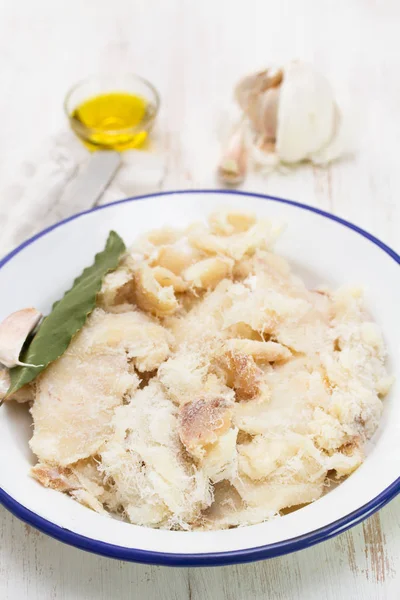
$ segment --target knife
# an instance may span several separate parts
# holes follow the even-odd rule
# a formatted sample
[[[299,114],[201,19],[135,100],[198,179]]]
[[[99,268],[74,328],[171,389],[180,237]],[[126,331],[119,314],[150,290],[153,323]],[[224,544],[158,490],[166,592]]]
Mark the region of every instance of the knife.
[[[101,150],[93,153],[90,158],[88,163],[83,171],[79,173],[72,185],[68,187],[62,196],[61,202],[64,206],[68,206],[68,210],[71,214],[81,211],[83,207],[90,208],[94,206],[114,177],[121,163],[121,154],[115,151]]]

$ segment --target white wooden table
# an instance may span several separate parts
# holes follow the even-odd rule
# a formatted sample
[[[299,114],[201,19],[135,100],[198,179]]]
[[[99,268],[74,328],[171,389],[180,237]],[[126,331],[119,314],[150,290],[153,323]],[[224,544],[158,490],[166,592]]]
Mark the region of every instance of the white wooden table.
[[[250,176],[244,188],[291,198],[329,210],[362,226],[399,250],[400,206],[400,78],[400,4],[396,1],[351,0],[317,1],[219,0],[70,0],[66,2],[0,0],[0,134],[0,255],[37,230],[86,206],[60,202],[62,189],[72,180],[88,155],[68,133],[61,106],[66,89],[81,77],[103,68],[139,72],[157,84],[163,103],[154,145],[157,157],[141,154],[124,167],[101,201],[163,189],[215,187],[214,171],[221,113],[231,94],[232,85],[241,74],[272,61],[279,64],[296,56],[313,62],[350,93],[361,126],[355,156],[325,170],[306,166],[287,175]],[[396,599],[400,597],[400,497],[373,517],[335,539],[299,553],[256,564],[210,569],[172,569],[123,563],[87,554],[48,538],[0,509],[0,598],[5,600],[84,599],[251,600],[261,598],[322,600],[327,599]]]

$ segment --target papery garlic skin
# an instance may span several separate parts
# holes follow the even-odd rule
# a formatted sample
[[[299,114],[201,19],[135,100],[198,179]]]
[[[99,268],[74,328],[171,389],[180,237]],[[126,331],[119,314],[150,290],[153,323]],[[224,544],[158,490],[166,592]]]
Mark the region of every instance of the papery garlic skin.
[[[245,77],[240,80],[235,89],[234,95],[236,101],[251,121],[255,120],[258,109],[256,104],[261,95],[268,90],[274,89],[278,89],[282,82],[283,78],[283,70],[270,68],[265,70]]]

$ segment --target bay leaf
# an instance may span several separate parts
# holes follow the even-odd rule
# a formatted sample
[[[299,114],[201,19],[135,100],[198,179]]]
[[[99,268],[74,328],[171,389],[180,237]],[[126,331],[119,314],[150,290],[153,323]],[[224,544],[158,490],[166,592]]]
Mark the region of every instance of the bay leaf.
[[[83,326],[96,304],[96,297],[101,288],[102,282],[106,274],[117,267],[120,257],[126,248],[124,242],[116,232],[110,231],[104,250],[97,254],[92,265],[86,268],[75,280],[71,289],[66,292],[62,299],[54,303],[51,313],[43,320],[34,336],[23,350],[19,360],[37,366],[18,366],[10,369],[10,386],[7,393],[7,397],[14,393],[23,386],[32,381],[51,363],[61,356],[67,348],[72,338]]]

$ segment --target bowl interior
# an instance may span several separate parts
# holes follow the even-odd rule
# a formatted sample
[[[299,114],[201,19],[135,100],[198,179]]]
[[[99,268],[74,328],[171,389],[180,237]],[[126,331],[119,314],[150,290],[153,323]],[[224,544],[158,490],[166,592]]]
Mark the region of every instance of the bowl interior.
[[[155,87],[149,82],[143,78],[137,75],[127,73],[123,74],[119,73],[110,73],[90,77],[81,81],[71,88],[67,94],[64,103],[64,109],[68,118],[81,103],[99,95],[117,92],[134,94],[139,96],[146,100],[148,104],[152,106],[152,113],[154,118],[158,111],[160,102],[159,95]]]
[[[140,147],[145,143],[159,111],[160,99],[158,92],[151,83],[139,76],[133,74],[116,72],[108,74],[102,74],[90,77],[78,83],[68,91],[64,103],[64,109],[72,129],[90,150],[107,149],[125,150]],[[110,94],[115,97],[110,99]]]
[[[291,260],[295,270],[311,286],[322,283],[337,286],[344,284],[360,284],[364,285],[367,306],[383,330],[389,354],[389,367],[392,374],[399,374],[398,335],[400,328],[400,288],[399,267],[396,260],[371,240],[352,229],[325,216],[295,205],[248,195],[229,193],[187,192],[157,196],[109,205],[63,223],[25,245],[0,267],[0,320],[13,311],[28,306],[35,306],[45,313],[71,284],[76,274],[92,261],[94,254],[101,249],[110,229],[116,230],[128,245],[143,231],[165,225],[180,226],[201,219],[217,208],[230,207],[253,210],[260,216],[267,216],[287,223],[286,228],[275,249]],[[31,422],[25,406],[9,403],[0,409],[0,453],[4,458],[0,470],[0,486],[7,495],[31,511],[56,525],[92,539],[127,548],[158,552],[195,554],[238,551],[283,542],[327,526],[372,501],[400,476],[400,419],[399,386],[397,381],[384,403],[384,412],[380,427],[369,444],[365,462],[354,474],[319,500],[300,510],[259,525],[217,532],[171,532],[140,527],[103,517],[82,506],[65,495],[44,488],[29,476],[29,468],[35,462],[27,444],[31,434]]]

